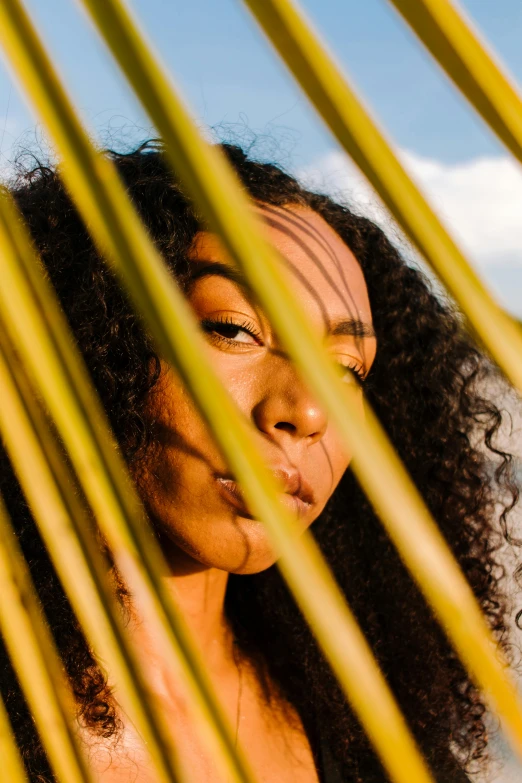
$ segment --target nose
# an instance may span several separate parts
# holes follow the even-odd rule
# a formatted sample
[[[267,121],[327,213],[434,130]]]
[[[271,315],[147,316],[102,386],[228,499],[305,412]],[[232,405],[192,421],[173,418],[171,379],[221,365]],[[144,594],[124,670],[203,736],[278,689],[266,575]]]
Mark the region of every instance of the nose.
[[[262,397],[255,405],[252,412],[254,423],[260,431],[268,435],[280,445],[290,436],[294,441],[304,441],[308,446],[320,440],[326,431],[328,420],[326,415],[316,401],[288,358],[281,356],[275,358],[267,372],[268,377]]]

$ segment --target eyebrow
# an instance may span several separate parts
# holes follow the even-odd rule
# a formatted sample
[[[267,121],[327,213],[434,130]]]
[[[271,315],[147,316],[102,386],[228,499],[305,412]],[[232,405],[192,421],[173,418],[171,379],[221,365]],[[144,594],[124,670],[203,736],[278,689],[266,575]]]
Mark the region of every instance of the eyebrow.
[[[204,276],[211,275],[215,275],[223,277],[232,281],[242,288],[246,293],[250,294],[254,293],[252,287],[242,271],[227,264],[217,261],[196,261],[191,258],[191,269],[186,278],[186,286],[189,290],[194,282]]]
[[[254,294],[253,288],[242,271],[222,262],[216,261],[193,261],[191,270],[186,277],[185,288],[186,293],[190,293],[193,283],[204,276],[215,275],[230,280],[236,284],[250,297]],[[372,324],[353,317],[344,318],[340,317],[329,323],[327,331],[328,336],[349,336],[363,338],[375,338],[376,334]]]
[[[356,318],[340,318],[329,324],[328,334],[331,336],[348,336],[368,338],[375,338],[376,334],[373,326],[369,323]]]

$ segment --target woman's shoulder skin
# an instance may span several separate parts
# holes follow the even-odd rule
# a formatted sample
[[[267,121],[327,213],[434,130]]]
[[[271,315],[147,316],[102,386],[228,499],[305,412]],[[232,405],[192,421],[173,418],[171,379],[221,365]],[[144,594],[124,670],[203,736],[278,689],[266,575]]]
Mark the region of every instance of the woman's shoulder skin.
[[[248,759],[257,783],[320,783],[309,743],[299,718],[291,707],[274,698],[270,705],[262,693],[253,667],[245,667],[241,701],[241,714],[238,724],[238,745]],[[80,732],[97,783],[158,783],[146,746],[135,727],[125,714],[120,712],[122,727],[115,738],[105,739],[85,729]],[[163,694],[156,694],[159,706],[169,723],[181,764],[190,772],[189,779],[202,783],[226,783],[228,778],[219,773],[212,755],[202,739],[198,722],[185,707],[182,700]],[[229,716],[233,724],[237,716],[237,691],[232,685],[225,687],[220,694],[223,702],[228,708]]]

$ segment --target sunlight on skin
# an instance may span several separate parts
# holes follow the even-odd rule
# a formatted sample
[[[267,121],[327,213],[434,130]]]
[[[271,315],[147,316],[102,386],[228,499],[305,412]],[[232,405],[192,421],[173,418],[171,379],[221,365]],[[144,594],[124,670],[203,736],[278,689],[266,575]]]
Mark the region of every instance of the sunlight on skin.
[[[161,377],[151,396],[150,413],[157,444],[136,480],[172,572],[166,579],[204,652],[208,670],[234,726],[238,707],[238,669],[234,655],[234,639],[223,612],[228,573],[255,573],[270,567],[276,559],[263,525],[251,516],[210,433],[173,369],[163,363]],[[216,235],[200,231],[192,247],[193,270],[186,294],[206,334],[208,354],[215,370],[243,414],[254,424],[256,443],[267,464],[282,484],[281,502],[296,514],[304,530],[320,515],[349,464],[350,457],[330,422],[296,371],[259,307],[253,302]],[[350,389],[357,383],[348,368],[363,379],[368,374],[376,352],[369,299],[362,271],[353,254],[331,227],[317,214],[303,207],[256,207],[268,239],[279,253],[290,289],[321,336]],[[290,780],[300,783],[316,783],[317,776],[308,741],[297,714],[275,691],[269,709],[253,664],[243,658],[239,740],[261,781]],[[146,620],[146,609],[133,600],[129,631],[138,643],[150,688],[167,714],[180,751],[197,782],[221,783],[208,753],[200,746],[197,728],[189,710],[178,672],[158,656],[154,632]],[[115,745],[92,741],[92,761],[100,783],[117,783],[131,773],[136,783],[152,783],[153,779],[142,742],[124,715],[125,734]]]

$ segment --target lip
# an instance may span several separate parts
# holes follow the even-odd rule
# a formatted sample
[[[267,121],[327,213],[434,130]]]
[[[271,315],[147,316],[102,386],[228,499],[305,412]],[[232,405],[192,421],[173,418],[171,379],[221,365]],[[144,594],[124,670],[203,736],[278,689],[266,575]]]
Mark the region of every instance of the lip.
[[[275,468],[270,471],[283,485],[285,491],[278,493],[278,498],[291,514],[299,518],[305,515],[311,507],[314,501],[312,489],[302,478],[298,471],[284,468]],[[235,480],[229,475],[216,475],[216,481],[223,497],[241,512],[242,516],[251,519],[256,519],[250,512],[239,486]]]

